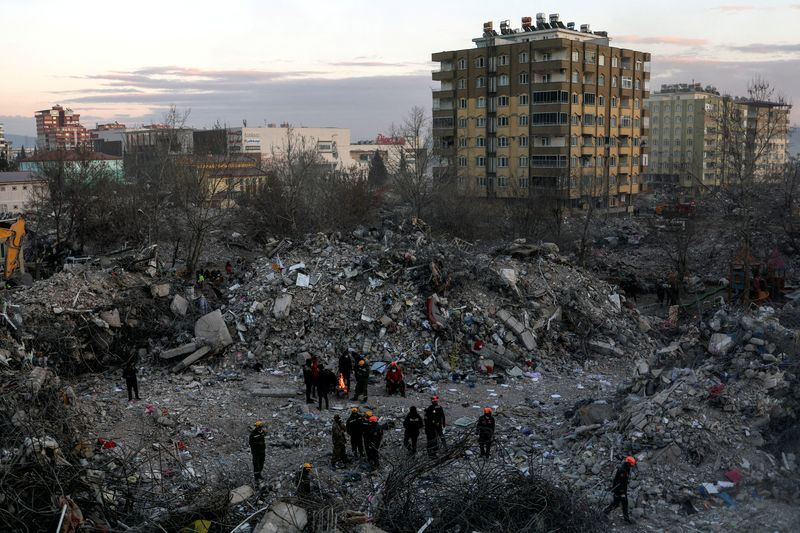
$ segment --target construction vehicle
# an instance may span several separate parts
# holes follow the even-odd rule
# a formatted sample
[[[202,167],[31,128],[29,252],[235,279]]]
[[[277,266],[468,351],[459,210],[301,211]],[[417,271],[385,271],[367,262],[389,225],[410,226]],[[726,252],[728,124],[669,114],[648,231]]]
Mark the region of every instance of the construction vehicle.
[[[3,227],[8,221],[0,221],[0,242],[4,249],[5,263],[4,273],[4,278],[7,282],[17,270],[24,272],[23,264],[21,254],[22,242],[26,232],[24,218],[20,216],[12,223],[7,227]]]

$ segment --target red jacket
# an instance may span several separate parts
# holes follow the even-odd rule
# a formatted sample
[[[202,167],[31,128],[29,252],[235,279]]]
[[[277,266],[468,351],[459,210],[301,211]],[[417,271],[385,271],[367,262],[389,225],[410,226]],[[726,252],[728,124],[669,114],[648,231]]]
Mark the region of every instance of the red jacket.
[[[403,375],[402,370],[398,367],[390,367],[386,374],[386,380],[395,383],[399,383],[403,381]]]

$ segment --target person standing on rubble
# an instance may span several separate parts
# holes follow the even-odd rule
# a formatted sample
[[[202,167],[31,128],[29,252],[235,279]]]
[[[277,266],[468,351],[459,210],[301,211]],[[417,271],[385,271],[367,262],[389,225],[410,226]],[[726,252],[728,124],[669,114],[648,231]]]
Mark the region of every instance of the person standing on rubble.
[[[249,436],[249,445],[251,449],[254,473],[254,477],[256,484],[260,483],[262,470],[264,465],[266,446],[265,441],[266,433],[263,426],[263,421],[257,420]]]
[[[431,399],[431,404],[425,410],[425,428],[426,434],[428,455],[435,456],[440,446],[445,447],[445,442],[443,432],[446,425],[445,416],[443,409],[438,403],[439,397],[435,394]]]
[[[334,385],[336,378],[332,371],[326,369],[323,363],[319,363],[318,374],[316,384],[318,399],[318,407],[320,411],[322,408],[323,399],[324,399],[326,411],[330,408],[329,405],[328,395],[331,388]]]
[[[628,505],[627,492],[631,469],[636,466],[637,462],[633,456],[627,456],[623,461],[616,471],[612,484],[611,491],[613,495],[613,501],[602,511],[606,514],[621,504],[623,513],[624,520],[628,523],[632,523],[629,516],[628,509]]]
[[[312,372],[311,364],[312,362],[310,358],[306,360],[305,365],[302,370],[303,376],[303,380],[305,385],[306,397],[306,403],[310,404],[314,402],[311,398],[314,386],[314,380]]]
[[[490,453],[491,444],[495,430],[495,420],[490,407],[484,407],[484,414],[478,418],[476,429],[480,451],[480,456],[488,458]]]
[[[318,358],[316,355],[311,355],[311,367],[313,388],[312,389],[312,397],[317,397],[317,389],[319,374],[320,372]]]
[[[332,461],[332,465],[335,469],[340,464],[345,464],[349,462],[346,452],[346,428],[339,415],[338,414],[334,416],[332,431],[333,450]]]
[[[369,366],[366,360],[362,358],[359,360],[355,370],[356,383],[356,387],[354,395],[352,399],[353,401],[357,401],[359,397],[363,394],[362,404],[368,401],[368,380],[370,371]]]
[[[351,410],[351,414],[346,422],[346,432],[350,435],[351,443],[351,449],[354,457],[363,457],[365,454],[364,449],[362,427],[362,418],[357,407],[353,407]]]
[[[309,463],[304,463],[304,464],[297,477],[297,491],[298,495],[309,495],[311,492],[311,475],[312,465]]]
[[[369,423],[366,431],[364,435],[365,445],[367,458],[371,467],[375,469],[379,468],[379,450],[384,432],[378,423],[378,417],[373,415],[369,419]]]
[[[133,401],[135,396],[135,400],[140,400],[138,388],[137,370],[133,362],[129,361],[123,369],[122,376],[125,379],[129,402]]]
[[[405,383],[402,370],[398,365],[396,361],[392,361],[387,372],[385,377],[387,390],[387,394],[390,396],[399,391],[402,397],[405,397]]]
[[[338,373],[343,375],[348,392],[351,390],[351,384],[352,360],[350,356],[349,349],[345,349],[338,361]]]
[[[404,445],[412,455],[416,453],[417,449],[417,442],[420,431],[423,427],[424,423],[415,406],[411,406],[408,413],[403,422],[404,430]]]

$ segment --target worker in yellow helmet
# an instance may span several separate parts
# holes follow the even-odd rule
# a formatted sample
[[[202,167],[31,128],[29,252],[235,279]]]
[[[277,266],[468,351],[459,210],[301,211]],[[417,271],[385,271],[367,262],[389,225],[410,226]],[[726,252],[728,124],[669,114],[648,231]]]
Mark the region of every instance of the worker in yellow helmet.
[[[352,400],[355,401],[363,394],[363,402],[368,402],[368,381],[370,370],[369,363],[363,358],[359,360],[355,370],[356,386],[355,392]]]
[[[266,446],[265,441],[266,434],[262,420],[256,420],[254,426],[249,435],[249,444],[251,449],[255,481],[258,485],[261,479],[261,475],[265,460],[265,450]]]

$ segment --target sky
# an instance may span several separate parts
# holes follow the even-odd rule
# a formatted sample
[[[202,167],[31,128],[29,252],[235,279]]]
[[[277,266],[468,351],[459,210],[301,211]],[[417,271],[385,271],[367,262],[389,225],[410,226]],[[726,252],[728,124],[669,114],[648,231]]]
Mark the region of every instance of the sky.
[[[0,73],[0,120],[9,134],[35,135],[34,111],[59,103],[77,111],[85,127],[116,120],[133,126],[160,120],[170,105],[190,110],[189,125],[201,128],[220,123],[232,126],[287,122],[297,125],[351,127],[353,139],[371,139],[402,119],[413,106],[431,107],[431,90],[439,85],[431,80],[431,52],[474,47],[470,40],[481,35],[483,21],[509,19],[516,28],[522,16],[536,16],[536,10],[560,13],[562,21],[591,24],[593,30],[607,30],[614,46],[652,52],[651,90],[665,83],[698,81],[732,94],[744,94],[749,81],[757,75],[771,82],[784,97],[799,104],[792,112],[792,122],[800,124],[800,0],[729,3],[700,0],[648,1],[560,2],[407,0],[401,2],[341,0],[332,1],[244,0],[139,0],[135,2],[32,0],[0,0],[0,49],[5,51]]]

